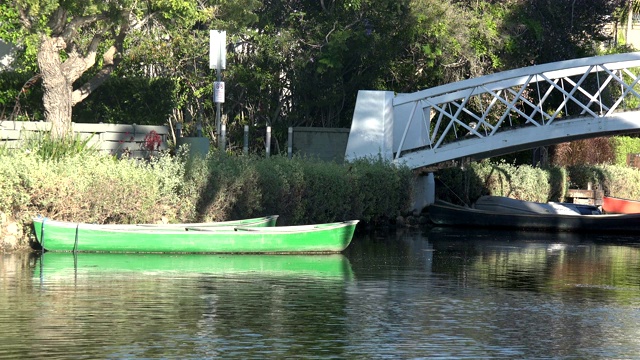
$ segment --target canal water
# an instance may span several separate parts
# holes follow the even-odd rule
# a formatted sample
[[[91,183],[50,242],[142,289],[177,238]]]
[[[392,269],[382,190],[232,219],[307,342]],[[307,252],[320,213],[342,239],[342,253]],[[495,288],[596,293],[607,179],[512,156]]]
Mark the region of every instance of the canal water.
[[[108,359],[299,358],[371,359],[375,358],[492,359],[640,359],[640,237],[503,232],[436,228],[357,235],[348,250],[342,255],[302,256],[140,255],[88,254],[0,255],[0,359],[46,358],[51,359]]]

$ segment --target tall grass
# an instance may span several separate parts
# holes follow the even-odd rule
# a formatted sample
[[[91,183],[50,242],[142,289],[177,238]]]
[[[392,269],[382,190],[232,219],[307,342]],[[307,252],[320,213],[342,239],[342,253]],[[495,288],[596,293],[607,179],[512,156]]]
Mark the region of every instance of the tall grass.
[[[61,138],[56,138],[51,135],[51,132],[34,132],[20,140],[22,141],[21,147],[24,151],[38,155],[40,158],[45,159],[59,160],[63,158],[83,154],[99,152],[97,144],[91,144],[92,137],[87,137],[83,138],[80,134],[71,135]]]

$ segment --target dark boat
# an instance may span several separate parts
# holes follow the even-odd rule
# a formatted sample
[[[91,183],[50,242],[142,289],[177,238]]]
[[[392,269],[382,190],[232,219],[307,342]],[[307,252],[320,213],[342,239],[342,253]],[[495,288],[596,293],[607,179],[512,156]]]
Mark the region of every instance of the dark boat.
[[[429,217],[432,223],[439,226],[459,226],[493,228],[544,231],[600,232],[621,233],[640,233],[640,214],[614,214],[592,215],[569,215],[565,214],[533,213],[527,214],[512,212],[490,211],[464,207],[438,200],[428,208]]]
[[[542,203],[522,200],[501,196],[480,196],[472,206],[477,209],[497,212],[531,214],[555,214],[578,215],[590,215],[603,214],[597,206],[591,205],[570,203],[554,202]]]

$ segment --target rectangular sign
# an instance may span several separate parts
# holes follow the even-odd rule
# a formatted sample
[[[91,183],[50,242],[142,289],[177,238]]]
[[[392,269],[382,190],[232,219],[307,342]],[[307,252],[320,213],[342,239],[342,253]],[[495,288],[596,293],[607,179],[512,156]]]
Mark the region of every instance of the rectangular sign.
[[[224,103],[225,95],[225,83],[222,81],[217,81],[215,82],[214,83],[214,103]]]
[[[226,68],[226,31],[210,30],[210,69],[217,69],[221,70]]]

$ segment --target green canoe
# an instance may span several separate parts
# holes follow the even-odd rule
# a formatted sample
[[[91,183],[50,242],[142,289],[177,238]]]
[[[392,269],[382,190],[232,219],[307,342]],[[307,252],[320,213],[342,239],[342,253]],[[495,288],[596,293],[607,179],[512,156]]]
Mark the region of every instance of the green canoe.
[[[176,230],[180,231],[185,230],[188,228],[210,228],[231,227],[240,226],[263,227],[271,227],[276,226],[276,222],[279,216],[277,215],[271,215],[262,217],[236,220],[213,222],[189,223],[159,224],[113,224],[95,225],[95,226],[105,230],[124,230],[128,231],[151,230]],[[43,221],[50,221],[50,219],[43,219],[42,217],[34,218],[34,222]]]
[[[228,277],[284,277],[345,280],[354,277],[348,260],[343,254],[313,255],[245,255],[223,254],[216,255],[204,254],[134,254],[112,253],[83,253],[79,254],[48,252],[41,255],[39,265],[35,269],[34,275],[48,281],[76,280],[81,277],[88,279],[107,276],[150,275],[193,274],[213,274]]]
[[[103,225],[64,222],[43,218],[38,218],[33,220],[37,240],[46,251],[87,252],[166,253],[334,253],[343,251],[350,243],[358,220],[324,224],[296,226],[268,227],[226,226],[211,228],[197,226],[174,229],[119,228],[118,225],[107,227]]]

